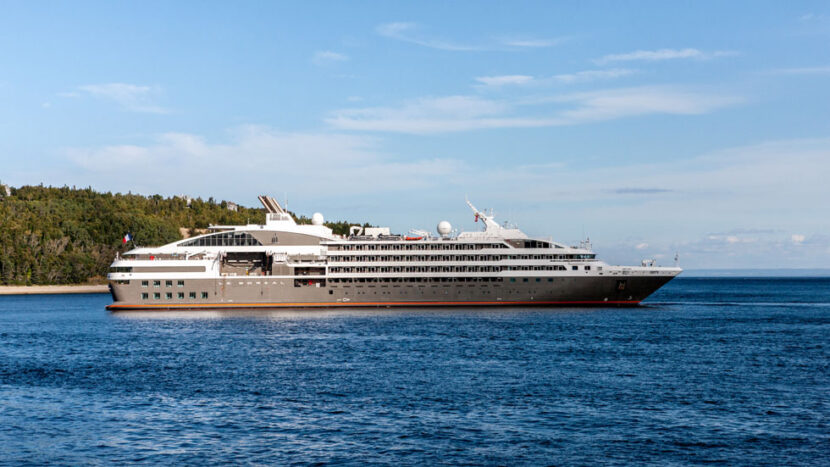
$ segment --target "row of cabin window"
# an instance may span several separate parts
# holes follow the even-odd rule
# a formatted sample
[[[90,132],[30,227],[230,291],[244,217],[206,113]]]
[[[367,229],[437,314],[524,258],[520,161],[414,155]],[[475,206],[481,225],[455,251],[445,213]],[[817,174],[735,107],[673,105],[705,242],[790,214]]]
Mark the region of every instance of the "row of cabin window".
[[[385,251],[394,250],[476,250],[488,248],[508,248],[507,245],[497,243],[491,244],[435,244],[413,243],[397,243],[393,244],[369,244],[347,245],[329,245],[330,251],[366,251],[383,250]]]
[[[161,280],[153,280],[153,288],[157,288],[161,287]],[[173,281],[171,280],[165,280],[165,287],[173,287]],[[184,287],[184,280],[177,280],[177,287]],[[141,283],[141,287],[148,287],[149,282],[144,279]]]
[[[497,272],[508,269],[498,266],[440,266],[408,267],[392,266],[390,267],[330,267],[329,271],[332,273],[413,273],[436,272]],[[544,267],[539,266],[537,270],[544,270]]]
[[[169,300],[173,298],[173,295],[170,291],[165,294],[165,299]],[[177,292],[177,299],[184,299],[185,297],[184,292]],[[153,294],[153,299],[157,300],[161,299],[161,294],[157,292]],[[141,293],[141,299],[145,300],[149,299],[149,293]],[[189,299],[196,299],[196,292],[189,292]],[[208,299],[208,292],[201,292],[201,299]]]
[[[459,277],[423,278],[336,278],[328,279],[330,283],[338,284],[341,283],[435,283],[458,282],[506,282],[508,278],[494,277]],[[522,282],[529,282],[531,278],[521,278]],[[533,278],[537,282],[542,282],[542,278]],[[547,282],[553,282],[554,278],[546,278]],[[509,281],[516,282],[517,278],[509,278]]]
[[[594,259],[596,255],[590,254],[583,255],[424,255],[390,256],[329,256],[329,262],[379,262],[402,261],[488,261],[513,260],[577,260]]]
[[[410,273],[435,272],[490,272],[513,271],[567,271],[566,267],[562,265],[546,265],[544,266],[441,266],[418,267],[330,267],[328,272],[335,273]],[[570,268],[575,271],[580,269],[578,265],[574,265]],[[584,270],[591,271],[591,265],[585,265]]]

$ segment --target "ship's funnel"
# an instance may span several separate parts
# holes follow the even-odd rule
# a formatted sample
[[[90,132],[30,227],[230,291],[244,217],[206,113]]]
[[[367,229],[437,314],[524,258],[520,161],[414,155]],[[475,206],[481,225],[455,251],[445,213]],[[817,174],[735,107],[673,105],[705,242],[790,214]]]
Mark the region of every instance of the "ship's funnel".
[[[257,197],[268,213],[276,213],[283,214],[285,211],[277,201],[271,197],[266,195],[261,195]]]

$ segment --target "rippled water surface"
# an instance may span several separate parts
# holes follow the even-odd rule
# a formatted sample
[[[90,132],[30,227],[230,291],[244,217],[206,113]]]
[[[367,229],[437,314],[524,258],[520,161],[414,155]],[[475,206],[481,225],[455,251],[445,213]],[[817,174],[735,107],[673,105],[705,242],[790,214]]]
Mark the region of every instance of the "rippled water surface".
[[[152,463],[301,463],[508,464],[621,463],[828,464],[830,437],[830,279],[703,279],[679,278],[638,308],[538,308],[217,312],[142,312],[109,314],[103,308],[111,300],[105,295],[0,297],[0,463],[106,464],[141,461]]]

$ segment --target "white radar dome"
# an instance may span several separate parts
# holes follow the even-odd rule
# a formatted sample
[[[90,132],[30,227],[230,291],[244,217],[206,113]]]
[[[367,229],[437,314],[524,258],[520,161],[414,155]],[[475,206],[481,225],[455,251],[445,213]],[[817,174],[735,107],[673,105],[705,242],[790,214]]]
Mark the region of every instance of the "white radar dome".
[[[440,235],[445,236],[449,234],[452,230],[452,228],[451,224],[447,221],[441,221],[437,226],[437,230]]]
[[[313,225],[323,225],[324,221],[324,217],[321,213],[317,212],[312,215],[311,221]]]

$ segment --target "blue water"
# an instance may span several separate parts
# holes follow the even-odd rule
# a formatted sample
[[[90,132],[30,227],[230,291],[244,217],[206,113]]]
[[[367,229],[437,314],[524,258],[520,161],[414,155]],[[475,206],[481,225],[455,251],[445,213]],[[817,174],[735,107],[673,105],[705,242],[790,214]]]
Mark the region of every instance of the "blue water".
[[[229,463],[562,464],[691,464],[766,465],[827,464],[830,453],[830,279],[679,279],[667,285],[643,306],[631,309],[468,309],[235,312],[143,312],[110,314],[103,309],[110,297],[102,295],[0,297],[0,463],[110,464],[130,462],[173,464]]]

